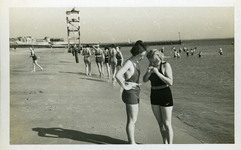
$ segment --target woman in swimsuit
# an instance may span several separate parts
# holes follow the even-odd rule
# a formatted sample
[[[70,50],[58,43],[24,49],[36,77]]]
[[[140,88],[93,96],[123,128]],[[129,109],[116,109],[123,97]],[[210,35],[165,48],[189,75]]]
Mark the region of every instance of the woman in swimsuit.
[[[170,64],[164,61],[163,62],[164,54],[155,49],[153,50],[152,50],[147,53],[147,57],[150,63],[148,68],[147,71],[143,77],[143,81],[146,82],[150,79],[151,85],[151,93],[150,98],[153,112],[159,125],[160,131],[163,138],[164,145],[165,144],[172,144],[173,142],[173,131],[171,123],[173,106],[173,102],[172,93],[170,87],[173,83],[172,70]]]
[[[104,55],[102,49],[99,48],[99,45],[95,46],[92,47],[96,50],[95,51],[96,62],[99,72],[100,76],[104,75],[103,70],[103,57]]]
[[[108,75],[108,80],[110,77],[110,71],[109,58],[109,47],[105,47],[104,53],[105,57],[105,61],[104,62],[106,66]]]
[[[37,62],[37,56],[35,54],[33,47],[31,47],[29,48],[31,53],[30,57],[32,57],[33,61],[33,70],[30,72],[35,72],[35,65],[37,65],[42,71],[43,69]]]
[[[117,71],[121,68],[123,64],[123,59],[124,61],[123,56],[121,52],[119,47],[118,46],[116,47],[117,53],[116,57],[117,59],[117,66],[116,67]]]
[[[146,47],[143,43],[143,42],[139,40],[134,45],[131,50],[131,52],[132,56],[127,60],[122,68],[117,72],[116,77],[117,81],[122,88],[124,89],[122,93],[122,99],[126,106],[127,122],[126,127],[126,131],[128,139],[129,144],[136,144],[134,136],[135,124],[137,120],[138,113],[139,97],[140,92],[139,81],[140,72],[139,61],[143,59],[146,53]]]
[[[82,54],[84,57],[85,69],[86,75],[91,75],[91,53],[89,45],[86,45],[86,48],[83,49]]]
[[[114,82],[115,79],[116,71],[117,61],[117,57],[116,59],[117,52],[116,47],[113,43],[111,46],[111,49],[109,51],[109,61],[110,67],[112,71],[113,77],[112,78]]]

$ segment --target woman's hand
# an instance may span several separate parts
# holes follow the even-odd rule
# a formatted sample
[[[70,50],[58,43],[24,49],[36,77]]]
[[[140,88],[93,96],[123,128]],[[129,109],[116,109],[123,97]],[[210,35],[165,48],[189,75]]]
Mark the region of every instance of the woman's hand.
[[[153,66],[148,65],[150,66],[147,68],[147,71],[143,77],[143,82],[147,82],[148,81],[150,76],[153,72]]]
[[[125,90],[128,90],[135,89],[135,87],[140,85],[140,84],[133,82],[125,82]]]
[[[158,72],[159,74],[158,68],[154,67],[153,68],[153,72],[157,74]]]
[[[154,68],[153,66],[149,66],[147,71],[148,73],[152,73]]]

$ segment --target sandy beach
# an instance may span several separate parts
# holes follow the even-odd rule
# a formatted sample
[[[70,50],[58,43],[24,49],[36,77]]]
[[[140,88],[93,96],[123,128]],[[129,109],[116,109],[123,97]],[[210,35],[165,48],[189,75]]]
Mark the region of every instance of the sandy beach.
[[[32,68],[31,60],[28,49],[18,49],[10,52],[10,145],[29,144],[106,144],[127,144],[127,138],[125,130],[126,121],[125,106],[121,99],[121,90],[118,84],[114,86],[106,77],[99,78],[98,74],[97,67],[94,61],[92,61],[92,76],[86,76],[82,55],[80,58],[80,63],[75,63],[74,57],[64,49],[34,49],[38,57],[38,62],[44,69],[42,72],[38,67],[35,72],[31,72]],[[162,144],[162,140],[157,123],[152,112],[150,104],[146,101],[141,101],[135,135],[137,143],[142,144]],[[200,144],[201,142],[185,132],[189,128],[175,117],[173,117],[174,140],[174,144]],[[141,94],[141,98],[148,98]]]

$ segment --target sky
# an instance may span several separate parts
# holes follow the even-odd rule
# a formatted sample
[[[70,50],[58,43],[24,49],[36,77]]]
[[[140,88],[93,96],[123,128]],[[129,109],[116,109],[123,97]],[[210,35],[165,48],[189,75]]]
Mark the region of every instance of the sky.
[[[182,40],[214,38],[234,38],[234,7],[76,7],[75,9],[80,11],[80,24],[81,42],[127,42],[129,37],[133,41],[140,39],[144,41],[156,41],[179,40],[179,32]],[[67,41],[67,33],[66,12],[72,9],[74,7],[9,7],[9,27],[10,37],[27,36],[32,36],[42,40],[44,37],[59,38],[63,38]],[[79,36],[76,34],[71,34],[72,39]]]

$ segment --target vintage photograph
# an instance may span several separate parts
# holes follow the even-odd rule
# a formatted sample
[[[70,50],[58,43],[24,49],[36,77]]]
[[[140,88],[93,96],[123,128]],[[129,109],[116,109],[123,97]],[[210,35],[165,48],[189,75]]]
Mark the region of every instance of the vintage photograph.
[[[113,145],[118,147],[127,146],[153,146],[160,149],[164,144],[183,145],[237,145],[236,111],[235,74],[236,34],[235,30],[236,22],[235,16],[237,10],[232,6],[161,6],[129,6],[117,5],[113,6],[103,5],[92,6],[76,4],[51,7],[24,6],[16,7],[9,5],[8,12],[8,60],[9,86],[9,100],[2,102],[9,110],[6,122],[9,129],[7,137],[3,142],[8,141],[9,147],[30,146],[58,146],[63,145],[80,147],[85,146]],[[3,61],[1,61],[1,72],[5,74]],[[1,76],[1,84],[5,81]],[[6,55],[2,53],[1,58]]]
[[[138,8],[110,7],[36,8],[21,8],[9,8],[10,31],[10,144],[197,144],[208,143],[213,144],[218,143],[227,144],[234,143],[234,7],[194,7],[188,8],[150,7]]]

